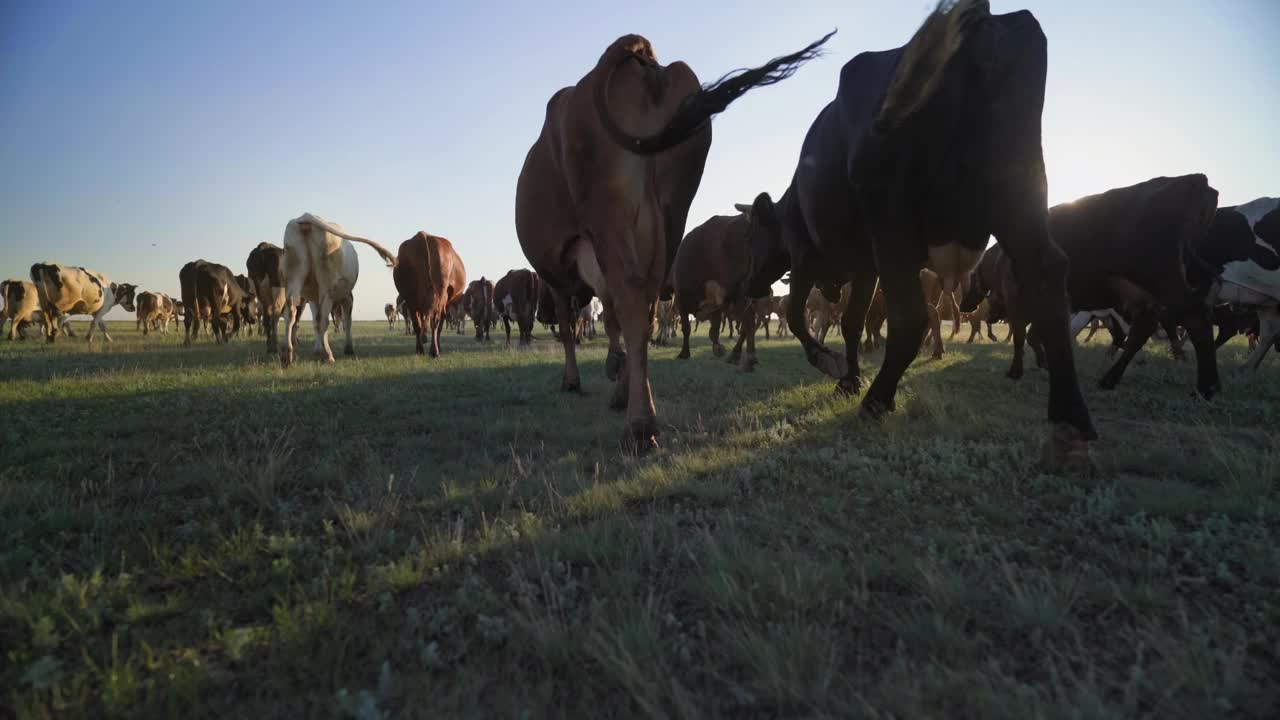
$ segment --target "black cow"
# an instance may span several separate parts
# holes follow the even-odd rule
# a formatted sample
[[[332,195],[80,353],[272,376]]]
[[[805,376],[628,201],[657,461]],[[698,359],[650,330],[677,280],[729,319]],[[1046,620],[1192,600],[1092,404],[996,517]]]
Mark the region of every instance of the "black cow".
[[[926,265],[940,276],[947,290],[956,288],[976,264],[991,234],[1016,265],[1019,288],[1041,325],[1050,356],[1049,421],[1058,426],[1051,449],[1058,450],[1097,436],[1078,384],[1067,326],[1066,257],[1049,236],[1047,221],[1047,183],[1041,143],[1041,122],[1047,67],[1047,42],[1035,17],[1027,11],[992,16],[985,0],[965,0],[938,6],[904,48],[859,54],[842,68],[836,98],[816,118],[805,139],[791,186],[775,205],[765,193],[754,204],[752,296],[763,296],[788,267],[792,274],[787,321],[813,365],[839,380],[835,390],[847,396],[863,386],[857,359],[865,315],[878,278],[889,307],[889,334],[883,365],[862,400],[862,411],[874,417],[894,409],[898,382],[917,354],[928,318],[918,272]],[[804,321],[805,300],[815,284],[834,302],[844,281],[853,281],[850,304],[841,321],[847,356],[832,352],[813,339]]]
[[[202,259],[187,263],[179,272],[182,300],[187,309],[184,319],[185,334],[184,345],[189,347],[202,319],[206,317],[212,326],[215,339],[219,344],[229,342],[229,336],[239,332],[241,319],[239,309],[246,298],[230,269],[223,265],[210,263]],[[233,326],[229,332],[226,326],[226,316],[231,318]]]
[[[278,318],[286,311],[286,291],[284,269],[284,253],[280,247],[268,242],[261,242],[250,253],[246,261],[248,277],[258,300],[258,308],[261,315],[261,326],[267,336],[267,349],[269,353],[276,354],[278,350],[277,335]],[[296,329],[296,324],[290,324]]]

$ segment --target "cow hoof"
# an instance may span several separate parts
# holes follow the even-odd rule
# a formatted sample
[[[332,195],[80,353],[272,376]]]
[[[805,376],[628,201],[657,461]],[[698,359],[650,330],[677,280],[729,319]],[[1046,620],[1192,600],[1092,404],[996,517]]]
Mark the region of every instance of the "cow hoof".
[[[837,397],[842,398],[850,398],[855,396],[862,390],[863,382],[860,376],[852,378],[842,378],[837,382],[834,392]]]
[[[1206,400],[1212,399],[1217,394],[1221,392],[1221,384],[1216,383],[1206,388],[1204,387],[1198,388],[1199,395]]]
[[[580,379],[576,379],[572,381],[563,378],[561,388],[561,392],[582,395],[584,394],[581,386]]]
[[[1006,377],[1013,380],[1020,380],[1023,376],[1023,369],[1020,367],[1012,367],[1006,372]]]
[[[741,354],[736,352],[730,354],[726,361],[728,364],[735,365],[739,364],[741,360]]]
[[[690,358],[690,353],[688,349],[684,349],[677,355],[677,359],[685,360]]]
[[[837,379],[845,377],[848,373],[847,360],[843,355],[823,348],[809,357],[812,365],[830,377]]]
[[[1087,474],[1094,468],[1090,457],[1088,441],[1080,430],[1068,423],[1055,423],[1051,427],[1047,436],[1041,447],[1040,458],[1040,466],[1047,472],[1058,474]]]
[[[754,371],[758,364],[758,360],[753,357],[748,357],[744,363],[743,362],[742,371],[749,373]]]
[[[873,420],[879,420],[887,414],[892,413],[895,409],[895,400],[884,401],[867,396],[863,401],[860,408],[860,415],[865,418]]]
[[[716,357],[721,357],[726,353],[725,349],[722,345],[718,344],[714,344],[712,348],[713,355]]]
[[[943,357],[943,353],[939,352],[935,352],[930,356],[929,360],[930,362],[935,361],[940,361]]]
[[[286,350],[280,352],[280,362],[282,368],[287,368],[293,363],[293,354]]]
[[[623,433],[621,439],[622,448],[628,455],[641,456],[659,447],[656,430],[652,421],[630,423]]]
[[[606,360],[606,376],[608,380],[615,381],[625,368],[626,353],[622,351],[616,351],[610,350]]]
[[[618,412],[625,411],[628,405],[628,397],[624,383],[618,383],[612,395],[608,406],[610,410]]]
[[[1101,379],[1098,385],[1100,389],[1107,390],[1114,390],[1118,383],[1118,379],[1113,377],[1110,373]]]
[[[344,356],[353,356],[355,355],[353,346],[347,345],[344,349]]]

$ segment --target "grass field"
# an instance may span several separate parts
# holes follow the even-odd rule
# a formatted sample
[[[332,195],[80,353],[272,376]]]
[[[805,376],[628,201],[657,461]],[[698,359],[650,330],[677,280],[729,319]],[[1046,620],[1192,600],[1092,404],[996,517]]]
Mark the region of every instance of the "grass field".
[[[0,717],[765,717],[1189,718],[1278,716],[1280,702],[1280,362],[1272,358],[1256,376],[1238,372],[1246,350],[1239,338],[1220,352],[1226,393],[1210,403],[1193,397],[1194,369],[1155,344],[1114,393],[1095,389],[1106,366],[1102,344],[1078,351],[1082,382],[1101,434],[1088,476],[1048,476],[1036,471],[1048,380],[1034,369],[1018,384],[1003,378],[1011,348],[1002,344],[951,345],[941,362],[918,361],[907,373],[898,411],[876,426],[858,419],[855,401],[838,401],[792,340],[762,342],[758,371],[748,375],[712,357],[704,338],[685,362],[671,346],[650,355],[664,447],[645,459],[625,458],[617,447],[622,418],[608,411],[603,338],[580,353],[587,398],[559,394],[561,355],[545,331],[529,352],[451,335],[438,362],[413,356],[411,340],[373,322],[358,324],[357,356],[327,367],[308,360],[283,373],[257,338],[184,350],[178,337],[141,339],[127,322],[114,325],[115,344],[0,342]]]

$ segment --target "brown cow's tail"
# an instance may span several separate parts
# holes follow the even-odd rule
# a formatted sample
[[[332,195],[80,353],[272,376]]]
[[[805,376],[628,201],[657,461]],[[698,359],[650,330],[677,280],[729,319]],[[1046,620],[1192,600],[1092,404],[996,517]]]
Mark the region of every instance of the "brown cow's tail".
[[[684,99],[664,128],[655,134],[645,137],[632,136],[618,126],[609,111],[607,92],[614,71],[623,63],[633,60],[647,62],[637,54],[629,53],[619,58],[602,79],[595,84],[594,99],[598,115],[606,131],[615,142],[630,151],[639,154],[655,154],[680,144],[702,130],[713,116],[723,111],[734,101],[752,89],[777,83],[790,77],[805,63],[821,54],[821,47],[835,34],[835,30],[797,52],[776,58],[757,68],[732,72]]]

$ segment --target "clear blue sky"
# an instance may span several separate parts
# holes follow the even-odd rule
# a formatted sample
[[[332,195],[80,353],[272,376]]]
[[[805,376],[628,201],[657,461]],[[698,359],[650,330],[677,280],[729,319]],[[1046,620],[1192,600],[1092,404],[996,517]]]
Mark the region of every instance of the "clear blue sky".
[[[262,239],[280,244],[285,222],[308,210],[393,248],[420,229],[452,239],[473,279],[526,265],[514,234],[514,191],[518,173],[552,92],[581,78],[612,39],[632,31],[649,37],[663,63],[683,58],[706,80],[792,50],[838,26],[827,57],[809,64],[788,82],[750,94],[715,120],[715,138],[689,227],[764,190],[780,193],[789,181],[805,131],[818,111],[833,97],[840,66],[858,51],[898,46],[907,40],[931,5],[921,0],[870,2],[653,1],[644,3],[530,2],[84,2],[5,0],[0,9],[0,275],[24,277],[31,263],[45,259],[97,268],[115,280],[176,294],[181,264],[200,256],[241,271],[249,250]],[[995,2],[994,12],[1032,8],[1050,39],[1050,73],[1044,132],[1052,203],[1161,175],[1205,172],[1227,205],[1280,193],[1280,3],[1276,0]],[[390,274],[367,248],[360,248],[361,274],[355,293],[357,318],[376,318],[395,293]]]

